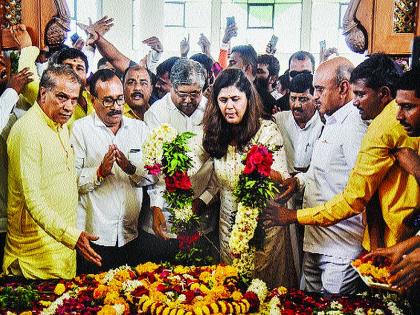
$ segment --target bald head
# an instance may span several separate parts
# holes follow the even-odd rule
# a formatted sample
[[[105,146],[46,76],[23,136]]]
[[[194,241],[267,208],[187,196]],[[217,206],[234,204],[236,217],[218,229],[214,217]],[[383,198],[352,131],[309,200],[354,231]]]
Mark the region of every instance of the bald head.
[[[340,108],[350,102],[353,97],[350,84],[349,82],[351,74],[355,66],[347,59],[343,57],[337,57],[320,64],[315,73],[314,78],[314,84],[315,90],[314,97],[316,106],[321,114],[331,115]]]

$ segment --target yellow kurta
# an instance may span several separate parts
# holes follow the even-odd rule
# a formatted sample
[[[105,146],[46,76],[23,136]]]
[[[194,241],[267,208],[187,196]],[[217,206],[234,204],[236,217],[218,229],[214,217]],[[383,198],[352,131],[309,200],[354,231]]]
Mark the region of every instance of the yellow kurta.
[[[141,120],[143,121],[144,119],[138,116],[131,108],[127,103],[125,103],[123,109],[123,114],[124,116],[129,118]],[[149,107],[146,108],[150,108],[150,105]]]
[[[420,207],[420,188],[414,176],[410,175],[399,166],[392,153],[392,149],[405,147],[412,149],[420,154],[420,137],[409,137],[396,118],[397,108],[395,100],[385,107],[381,114],[372,121],[363,140],[357,160],[346,187],[343,192],[325,204],[317,207],[298,210],[297,216],[300,224],[331,225],[341,220],[357,214],[363,212],[368,202],[374,193],[378,191],[382,215],[386,224],[384,239],[387,248],[415,234],[414,230],[405,224],[404,220]],[[365,229],[363,244],[364,249],[370,250],[370,241],[367,229]]]
[[[16,122],[11,131],[7,142],[9,159],[8,172],[8,226],[3,269],[6,274],[22,275],[29,279],[64,278],[68,279],[75,276],[76,268],[76,254],[74,248],[81,232],[76,228],[76,212],[78,200],[77,183],[73,151],[69,143],[69,135],[67,127],[62,128],[46,116],[36,102],[31,109],[20,119]]]

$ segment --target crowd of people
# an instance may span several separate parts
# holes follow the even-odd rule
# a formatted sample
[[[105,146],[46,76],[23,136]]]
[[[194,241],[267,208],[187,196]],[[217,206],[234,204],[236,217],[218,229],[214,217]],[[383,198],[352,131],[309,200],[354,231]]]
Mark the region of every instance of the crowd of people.
[[[203,34],[199,40],[203,52],[189,56],[189,39],[181,40],[180,55],[161,61],[163,46],[157,37],[144,40],[151,50],[139,63],[130,59],[104,37],[111,20],[103,19],[86,27],[87,41],[81,43],[80,36],[72,36],[74,47],[62,47],[53,53],[32,46],[31,38],[23,25],[13,27],[12,32],[20,46],[18,72],[10,75],[7,57],[0,55],[0,155],[1,159],[0,216],[0,244],[4,273],[32,279],[71,278],[78,273],[96,273],[126,264],[133,265],[144,261],[174,262],[178,247],[177,235],[171,233],[168,206],[163,197],[165,185],[145,169],[142,157],[142,146],[153,129],[166,122],[179,132],[191,131],[196,135],[190,143],[191,155],[194,162],[191,177],[194,194],[193,211],[200,216],[200,231],[203,236],[202,248],[218,262],[229,264],[232,260],[228,243],[238,205],[233,191],[244,168],[242,160],[251,144],[260,144],[274,148],[271,177],[282,189],[264,211],[265,237],[263,247],[256,252],[254,276],[262,279],[271,287],[282,285],[328,294],[352,294],[360,288],[360,279],[350,262],[369,251],[368,257],[390,259],[391,283],[403,292],[413,290],[420,281],[420,137],[420,69],[414,66],[406,73],[385,54],[373,54],[356,67],[348,59],[338,56],[326,56],[318,66],[311,52],[299,51],[290,56],[288,68],[282,75],[274,50],[268,44],[266,53],[259,56],[251,45],[229,46],[238,29],[234,23],[226,28],[218,58],[210,55],[210,42]],[[96,72],[91,71],[94,53],[101,53]]]

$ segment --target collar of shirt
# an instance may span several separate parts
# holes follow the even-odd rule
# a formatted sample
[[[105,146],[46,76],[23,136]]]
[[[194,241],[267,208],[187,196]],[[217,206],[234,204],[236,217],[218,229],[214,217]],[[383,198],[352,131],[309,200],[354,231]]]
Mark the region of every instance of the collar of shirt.
[[[295,120],[291,110],[289,111],[292,118],[293,123],[294,123],[297,128],[303,131],[306,130],[310,129],[315,123],[316,121],[320,119],[318,112],[316,111],[309,121],[306,123],[304,128],[300,128],[300,127]]]
[[[94,125],[98,127],[100,127],[109,128],[109,127],[105,125],[105,124],[100,118],[97,114],[96,112],[91,115],[93,115]],[[123,115],[122,116],[120,129],[123,128],[128,128],[129,126],[129,118],[128,118]]]
[[[132,109],[127,103],[125,103],[123,109],[123,115],[127,117],[135,119],[142,120]]]
[[[46,115],[40,106],[36,101],[34,105],[35,106],[37,114],[43,119],[50,128],[57,132],[64,127],[60,125],[60,124],[54,121]]]
[[[179,110],[173,102],[171,98],[170,92],[169,94],[168,92],[165,96],[168,110],[178,111],[181,114],[186,117],[188,117],[183,112]],[[207,99],[203,94],[202,97],[198,106],[194,112],[189,118],[193,118],[199,112],[204,112],[207,103]]]
[[[336,122],[342,123],[349,113],[353,107],[353,102],[351,101],[349,102],[340,108],[331,115],[325,115],[326,125],[333,124],[338,123]]]

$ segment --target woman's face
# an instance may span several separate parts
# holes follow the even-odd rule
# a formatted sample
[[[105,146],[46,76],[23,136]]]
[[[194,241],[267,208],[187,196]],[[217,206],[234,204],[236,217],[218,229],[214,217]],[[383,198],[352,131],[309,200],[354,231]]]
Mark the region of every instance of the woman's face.
[[[218,105],[225,120],[230,124],[239,124],[242,120],[247,108],[248,101],[245,93],[241,91],[235,86],[230,86],[221,89],[217,97]]]

